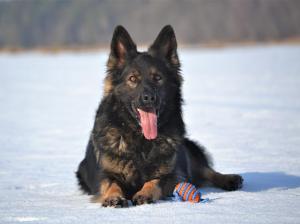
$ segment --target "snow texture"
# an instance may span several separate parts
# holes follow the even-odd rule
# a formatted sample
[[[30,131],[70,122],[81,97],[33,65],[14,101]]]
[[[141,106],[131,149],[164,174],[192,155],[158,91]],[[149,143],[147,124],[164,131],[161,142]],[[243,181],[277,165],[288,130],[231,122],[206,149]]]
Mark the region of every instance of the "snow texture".
[[[165,202],[123,209],[101,208],[99,204],[90,203],[89,198],[78,190],[74,173],[78,164],[83,157],[96,110],[102,94],[102,82],[105,72],[106,52],[44,54],[40,53],[0,54],[0,145],[0,223],[150,223],[290,223],[300,223],[300,52],[300,46],[264,46],[237,48],[184,50],[179,51],[183,66],[185,107],[184,115],[189,135],[192,139],[196,139],[208,148],[217,170],[224,173],[240,173],[245,181],[243,189],[235,192],[227,192],[213,188],[204,188],[204,197],[211,199],[209,203]]]

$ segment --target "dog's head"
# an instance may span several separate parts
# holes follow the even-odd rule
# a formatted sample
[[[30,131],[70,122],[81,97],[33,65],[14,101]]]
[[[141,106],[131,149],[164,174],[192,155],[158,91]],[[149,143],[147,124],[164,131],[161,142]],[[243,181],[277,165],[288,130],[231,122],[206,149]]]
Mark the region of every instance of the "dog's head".
[[[140,126],[145,138],[149,140],[157,138],[157,128],[167,122],[173,110],[181,111],[180,105],[181,97],[180,86],[181,88],[181,77],[179,73],[180,65],[177,53],[177,44],[174,31],[172,27],[168,25],[163,28],[154,42],[146,52],[138,52],[135,44],[126,30],[121,26],[116,27],[112,38],[110,55],[107,64],[108,71],[104,87],[104,95],[114,94],[122,105],[122,112],[128,112],[131,118]]]

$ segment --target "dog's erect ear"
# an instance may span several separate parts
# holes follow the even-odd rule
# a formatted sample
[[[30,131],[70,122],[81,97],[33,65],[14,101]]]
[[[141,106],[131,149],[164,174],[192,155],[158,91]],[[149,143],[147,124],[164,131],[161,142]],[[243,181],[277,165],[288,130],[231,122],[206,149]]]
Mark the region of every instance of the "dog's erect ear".
[[[129,34],[124,27],[119,25],[115,28],[112,39],[111,44],[111,50],[109,58],[107,65],[109,69],[116,68],[120,68],[125,65],[126,61],[137,54],[137,50],[136,45],[132,40]]]
[[[177,43],[174,30],[173,29],[171,25],[167,25],[161,30],[153,44],[150,47],[148,51],[152,56],[155,56],[162,57],[168,60],[170,64],[176,67],[179,67],[180,65],[177,52]]]

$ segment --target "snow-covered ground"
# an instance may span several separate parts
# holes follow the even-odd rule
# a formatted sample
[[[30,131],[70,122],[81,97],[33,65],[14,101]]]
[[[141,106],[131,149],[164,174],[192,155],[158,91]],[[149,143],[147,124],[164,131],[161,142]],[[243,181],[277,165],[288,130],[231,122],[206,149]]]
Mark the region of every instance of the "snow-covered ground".
[[[122,209],[101,208],[98,204],[89,203],[89,198],[78,191],[74,174],[78,164],[83,157],[97,106],[102,94],[102,80],[104,75],[107,52],[46,54],[35,53],[13,54],[0,54],[0,223],[108,223],[119,222],[123,224],[130,223],[293,223],[300,223],[300,46],[257,46],[259,47],[213,49],[183,50],[179,51],[183,64],[185,111],[184,116],[190,137],[199,141],[207,147],[213,158],[216,170],[226,173],[240,173],[245,179],[244,189],[234,192],[226,192],[212,188],[202,189],[211,202],[197,204],[174,202],[161,202],[156,204]]]

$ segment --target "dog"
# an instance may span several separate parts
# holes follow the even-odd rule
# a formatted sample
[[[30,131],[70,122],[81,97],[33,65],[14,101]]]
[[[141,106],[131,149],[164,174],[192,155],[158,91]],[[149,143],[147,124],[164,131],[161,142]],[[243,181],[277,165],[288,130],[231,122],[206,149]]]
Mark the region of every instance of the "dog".
[[[130,199],[133,205],[153,203],[158,200],[162,200],[171,195],[177,183],[184,181],[192,183],[198,187],[208,182],[215,186],[229,191],[236,190],[242,187],[243,180],[241,176],[236,174],[221,174],[213,169],[204,147],[186,137],[185,125],[182,116],[182,97],[181,88],[183,79],[180,73],[180,63],[177,52],[177,42],[173,28],[168,24],[161,30],[156,39],[146,52],[139,52],[131,37],[124,27],[118,25],[114,31],[107,66],[107,75],[104,81],[104,91],[102,100],[97,110],[94,124],[87,147],[85,157],[81,162],[76,173],[80,187],[85,192],[93,196],[92,201],[101,203],[105,207],[127,207]]]

